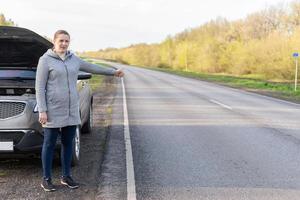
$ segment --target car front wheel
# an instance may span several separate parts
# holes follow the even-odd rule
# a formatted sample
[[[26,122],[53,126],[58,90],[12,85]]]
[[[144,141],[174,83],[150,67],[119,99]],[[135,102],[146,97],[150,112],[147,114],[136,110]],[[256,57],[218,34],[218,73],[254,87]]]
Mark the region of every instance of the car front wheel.
[[[73,141],[72,158],[72,163],[71,161],[72,166],[78,165],[79,164],[80,156],[80,148],[81,134],[80,127],[79,124],[76,128],[76,131],[75,136]]]
[[[83,133],[88,134],[92,132],[93,120],[93,110],[92,105],[91,103],[89,110],[88,119],[86,123],[84,124],[82,129]]]

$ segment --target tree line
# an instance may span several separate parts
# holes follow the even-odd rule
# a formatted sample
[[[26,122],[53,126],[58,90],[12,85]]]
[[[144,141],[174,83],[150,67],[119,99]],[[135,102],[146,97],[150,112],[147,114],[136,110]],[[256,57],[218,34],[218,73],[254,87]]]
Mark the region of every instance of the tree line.
[[[10,19],[6,19],[3,13],[0,13],[0,26],[15,26],[15,23]]]
[[[300,1],[295,1],[289,4],[272,6],[265,9],[251,14],[243,19],[232,21],[219,17],[204,24],[198,27],[186,30],[173,36],[168,36],[164,41],[154,44],[137,44],[124,48],[111,48],[103,49],[98,51],[82,52],[82,55],[97,58],[107,59],[139,66],[148,66],[177,69],[205,73],[220,73],[241,76],[253,77],[268,80],[292,80],[294,76],[294,61],[292,54],[300,50]]]

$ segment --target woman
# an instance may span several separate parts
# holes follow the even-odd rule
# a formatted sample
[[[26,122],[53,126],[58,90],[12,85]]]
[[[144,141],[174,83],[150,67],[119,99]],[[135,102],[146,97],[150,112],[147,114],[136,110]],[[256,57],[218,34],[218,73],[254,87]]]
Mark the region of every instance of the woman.
[[[60,183],[73,189],[80,187],[72,178],[70,173],[72,154],[72,144],[75,134],[76,126],[81,123],[80,119],[79,110],[78,94],[76,88],[77,79],[79,70],[92,73],[107,75],[113,75],[121,78],[124,75],[122,71],[107,68],[92,64],[84,61],[69,51],[68,50],[70,39],[69,33],[63,30],[58,30],[54,36],[54,45],[53,49],[49,49],[39,60],[37,69],[36,86],[36,96],[39,112],[39,121],[42,125],[44,129],[44,141],[42,151],[43,180],[40,186],[46,191],[54,191],[56,190],[51,180],[51,173],[53,156],[58,134],[61,134],[61,142],[62,146],[61,150],[62,160],[62,175]]]

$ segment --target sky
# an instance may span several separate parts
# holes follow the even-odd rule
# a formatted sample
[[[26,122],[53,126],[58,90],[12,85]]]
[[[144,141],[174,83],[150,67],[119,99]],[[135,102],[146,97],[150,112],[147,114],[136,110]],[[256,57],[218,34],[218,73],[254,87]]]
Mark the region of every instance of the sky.
[[[188,28],[197,27],[209,21],[218,17],[223,17],[229,20],[241,19],[254,12],[259,11],[271,6],[275,6],[279,4],[285,6],[293,0],[250,0],[246,1],[240,0],[138,0],[53,0],[49,1],[37,0],[1,0],[0,5],[0,13],[3,13],[7,19],[13,20],[18,26],[30,29],[39,34],[51,38],[56,30],[61,29],[67,30],[71,36],[71,44],[70,49],[76,51],[84,51],[97,50],[112,47],[119,48],[139,43],[158,43],[162,41],[169,35],[174,35]]]

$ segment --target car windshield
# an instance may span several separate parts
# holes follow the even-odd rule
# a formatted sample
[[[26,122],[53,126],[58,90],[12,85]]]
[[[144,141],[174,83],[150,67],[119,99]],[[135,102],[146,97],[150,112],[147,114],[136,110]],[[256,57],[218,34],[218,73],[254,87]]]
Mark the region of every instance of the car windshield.
[[[0,80],[23,80],[21,79],[28,80],[35,80],[36,75],[36,71],[30,70],[0,70]]]

